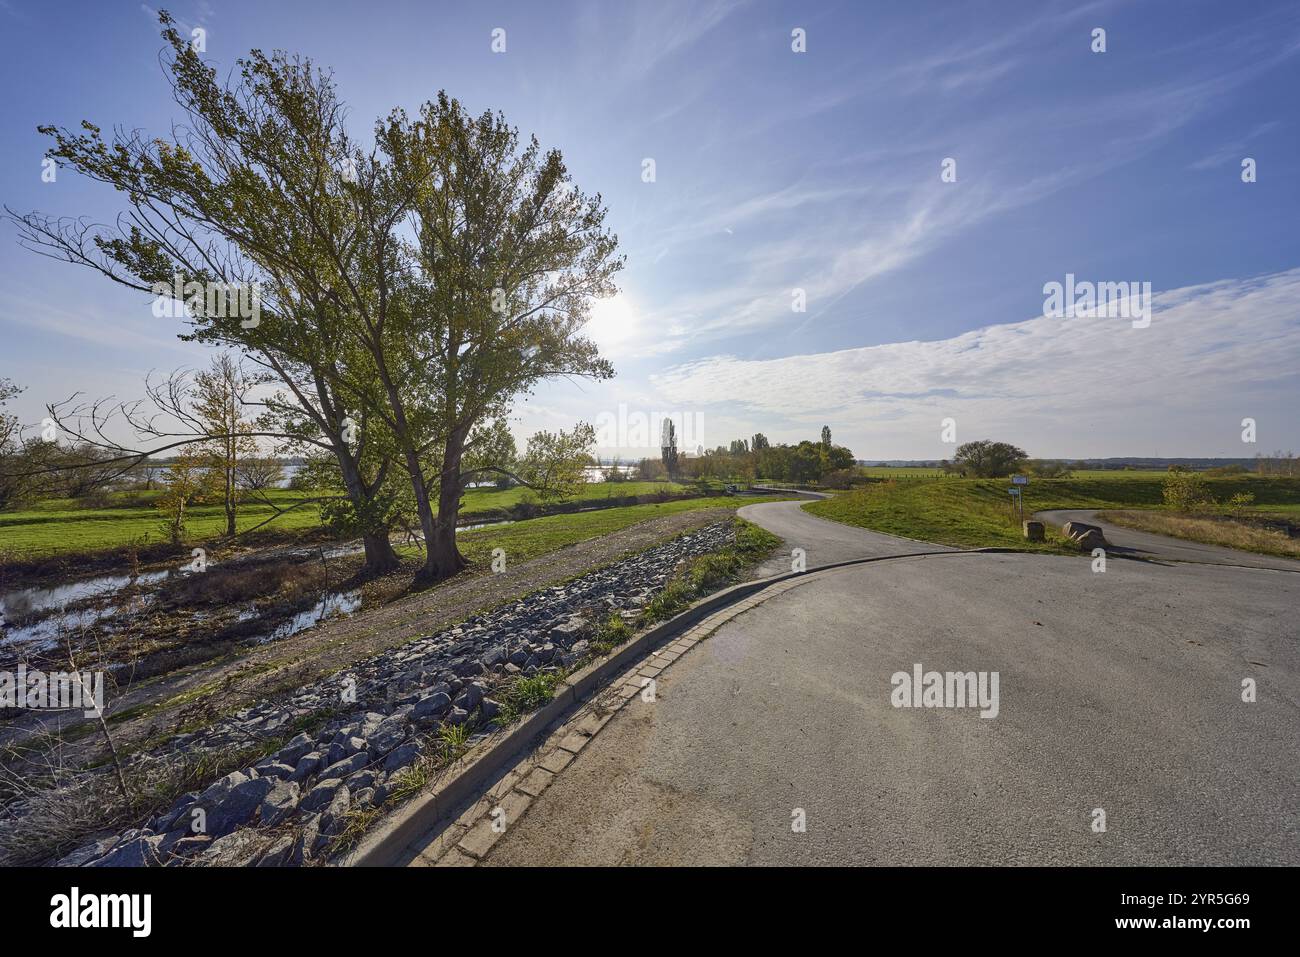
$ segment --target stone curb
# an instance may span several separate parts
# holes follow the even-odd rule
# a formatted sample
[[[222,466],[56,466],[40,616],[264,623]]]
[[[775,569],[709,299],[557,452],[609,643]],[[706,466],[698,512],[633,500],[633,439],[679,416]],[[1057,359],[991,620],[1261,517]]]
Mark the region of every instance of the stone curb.
[[[472,755],[461,759],[444,772],[440,782],[385,817],[355,847],[336,862],[339,866],[398,866],[411,862],[423,850],[411,844],[429,833],[440,820],[453,818],[468,804],[473,811],[488,798],[472,803],[471,798],[487,790],[489,799],[499,790],[503,799],[512,795],[515,783],[507,772],[535,740],[540,740],[552,725],[558,725],[614,676],[630,670],[634,676],[642,672],[642,660],[673,639],[726,609],[730,613],[709,624],[708,632],[771,596],[758,596],[771,588],[773,595],[817,574],[854,566],[908,558],[953,556],[989,553],[1019,553],[1010,547],[985,549],[932,551],[854,559],[735,585],[704,598],[680,614],[632,639],[609,657],[593,663],[566,679],[557,689],[554,699],[512,727],[491,736]],[[505,780],[505,790],[491,786]],[[474,858],[464,855],[470,864]]]

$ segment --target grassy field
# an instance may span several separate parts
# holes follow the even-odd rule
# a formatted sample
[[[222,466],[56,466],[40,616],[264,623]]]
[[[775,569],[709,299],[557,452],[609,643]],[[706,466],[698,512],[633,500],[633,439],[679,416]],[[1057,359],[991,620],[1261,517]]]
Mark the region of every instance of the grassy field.
[[[160,515],[153,505],[159,491],[115,493],[109,497],[108,507],[87,508],[70,499],[47,500],[23,511],[0,513],[0,553],[28,557],[63,553],[92,552],[165,541]],[[282,533],[318,528],[320,524],[318,508],[305,493],[279,488],[265,494],[271,505],[250,499],[239,507],[237,526],[241,533],[257,527],[275,515],[275,509],[297,508],[281,515],[264,528]],[[477,516],[489,521],[498,511],[521,503],[524,489],[470,489],[465,493],[461,517],[472,521]],[[665,492],[676,494],[688,491],[688,486],[666,482],[604,482],[587,484],[574,499],[587,500]],[[226,517],[220,503],[195,506],[189,510],[187,541],[202,542],[224,534]]]
[[[941,469],[920,467],[902,467],[874,466],[861,468],[858,471],[870,478],[894,478],[898,479],[947,478]],[[1081,479],[1142,479],[1163,478],[1168,472],[1161,470],[1079,470],[1072,473],[1072,478]]]
[[[945,476],[942,470],[937,468],[873,466],[857,469],[861,473],[872,478],[937,478]]]
[[[879,483],[805,506],[812,513],[834,520],[910,538],[962,547],[998,546],[1050,550],[1060,546],[1050,539],[1044,546],[1030,545],[1023,538],[1018,522],[1012,516],[1008,495],[1009,481],[955,479],[939,482],[915,482]],[[1129,473],[1105,473],[1103,478],[1087,477],[1032,481],[1023,493],[1026,518],[1033,511],[1057,508],[1152,509],[1161,508],[1163,472],[1144,477]],[[1220,502],[1243,490],[1256,495],[1253,512],[1280,512],[1300,508],[1300,479],[1250,478],[1208,479],[1209,492]]]
[[[635,524],[665,515],[701,509],[723,507],[733,509],[754,503],[783,500],[781,496],[744,496],[699,498],[612,508],[594,511],[543,517],[501,526],[466,532],[458,535],[461,552],[474,563],[490,564],[492,549],[504,548],[509,563],[521,562],[576,543],[615,532]],[[407,546],[399,550],[415,555],[417,546]]]

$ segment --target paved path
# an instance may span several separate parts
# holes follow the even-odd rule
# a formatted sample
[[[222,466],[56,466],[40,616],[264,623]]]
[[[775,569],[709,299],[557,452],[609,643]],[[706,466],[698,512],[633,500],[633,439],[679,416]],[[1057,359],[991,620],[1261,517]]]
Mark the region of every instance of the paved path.
[[[1114,553],[1148,559],[1233,565],[1300,572],[1300,561],[1279,557],[1257,554],[1221,546],[1178,539],[1143,531],[1118,526],[1099,518],[1096,509],[1070,509],[1038,511],[1034,517],[1058,527],[1069,521],[1079,521],[1100,526]]]
[[[804,548],[806,565],[809,569],[859,558],[932,552],[953,551],[949,547],[897,537],[824,519],[807,512],[801,507],[807,500],[827,498],[824,494],[803,492],[804,500],[759,504],[742,507],[737,513],[740,517],[758,524],[782,538],[788,546],[757,569],[759,578],[791,571],[791,548]]]
[[[661,674],[654,704],[635,699],[618,713],[497,843],[486,864],[1300,864],[1300,654],[1295,609],[1300,603],[1300,576],[1256,568],[1112,561],[1100,575],[1084,557],[948,553],[827,571],[737,617]],[[920,662],[925,670],[999,672],[999,715],[984,720],[976,709],[904,709],[891,706],[891,676]],[[819,530],[777,504],[746,509],[748,516],[780,533]],[[845,545],[838,531],[809,541],[809,559]],[[1245,678],[1257,681],[1258,702],[1240,700]],[[1091,830],[1097,807],[1107,814],[1104,834]],[[806,832],[791,829],[796,808],[806,813]],[[867,546],[892,547],[867,533]]]

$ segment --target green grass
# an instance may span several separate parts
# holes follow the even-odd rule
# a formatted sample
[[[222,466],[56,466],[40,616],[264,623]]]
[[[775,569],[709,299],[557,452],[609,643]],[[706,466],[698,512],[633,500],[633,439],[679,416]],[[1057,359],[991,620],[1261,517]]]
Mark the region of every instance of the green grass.
[[[82,508],[70,500],[46,500],[27,510],[0,513],[0,550],[32,556],[71,552],[92,552],[124,547],[133,543],[156,544],[166,541],[160,514],[151,504],[158,492],[141,492],[134,496],[141,504],[128,504],[122,495],[112,497],[123,504],[102,508]],[[191,507],[187,521],[189,538],[195,541],[212,539],[225,533],[225,513],[220,503]],[[319,517],[316,505],[309,503],[283,515],[265,527],[291,531],[318,527]],[[275,509],[269,505],[251,501],[239,506],[237,528],[241,531],[250,530],[273,516]],[[279,508],[287,508],[304,500],[304,493],[288,490],[272,490],[267,497]]]
[[[1195,515],[1162,510],[1120,510],[1103,512],[1102,517],[1118,525],[1169,536],[1258,553],[1300,559],[1300,542],[1279,529],[1259,526],[1250,521],[1226,515],[1213,514]]]
[[[1155,469],[1147,470],[1110,470],[1100,469],[1098,470],[1079,470],[1073,471],[1071,477],[1075,479],[1101,479],[1114,480],[1151,479],[1162,480],[1168,474],[1168,470],[1159,470]]]
[[[497,693],[501,706],[498,721],[502,727],[507,726],[526,715],[540,708],[554,698],[556,688],[565,676],[565,672],[542,672],[529,676],[519,676],[507,688]]]
[[[836,521],[918,540],[967,548],[997,546],[1050,551],[1061,547],[1053,539],[1042,545],[1028,543],[1023,538],[1018,521],[1013,520],[1009,502],[1009,481],[955,479],[941,482],[878,483],[832,498],[803,506],[812,513]],[[1031,481],[1023,493],[1025,517],[1038,510],[1066,508],[1161,508],[1163,472],[1144,476],[1119,472],[1100,478],[1088,477]],[[1247,491],[1256,495],[1254,510],[1265,512],[1297,507],[1300,502],[1300,480],[1255,477],[1206,480],[1212,496],[1223,502],[1236,492]]]
[[[508,563],[513,564],[531,559],[563,547],[618,531],[638,523],[666,515],[702,509],[724,507],[733,509],[754,503],[781,500],[781,496],[744,496],[699,498],[612,508],[595,511],[549,516],[497,527],[465,532],[457,537],[461,551],[471,562],[490,565],[492,549],[500,547],[505,550]],[[418,547],[408,546],[403,549],[412,554],[418,553]]]
[[[917,467],[909,467],[873,466],[858,468],[858,472],[872,478],[934,478],[943,477],[944,473],[939,468]]]
[[[604,498],[662,493],[679,494],[689,490],[689,486],[677,482],[622,481],[618,482],[595,482],[585,484],[576,495],[549,501],[598,500]],[[463,494],[461,514],[465,516],[505,509],[517,505],[531,495],[524,486],[502,490],[479,488],[469,489]],[[533,494],[532,500],[542,501]]]
[[[735,580],[743,569],[760,561],[782,542],[780,538],[756,525],[740,519],[735,519],[735,541],[730,547],[703,555],[688,562],[643,609],[637,625],[644,626],[668,619],[684,609],[697,599]]]
[[[1127,470],[1088,469],[1072,471],[1071,477],[1077,479],[1161,479],[1167,474],[1167,470],[1143,469]],[[945,476],[939,468],[873,466],[857,469],[860,473],[872,478],[940,478]]]
[[[111,492],[106,508],[85,508],[68,499],[47,499],[26,510],[0,513],[0,552],[29,558],[64,553],[91,553],[132,546],[165,543],[160,513],[153,506],[159,491]],[[237,527],[242,533],[260,525],[275,514],[275,508],[297,507],[264,526],[265,531],[296,532],[320,527],[319,511],[309,493],[278,488],[265,493],[270,505],[251,499],[239,505]],[[661,493],[683,494],[691,488],[675,482],[590,482],[569,500],[598,502],[604,498]],[[517,488],[508,490],[470,489],[464,495],[461,518],[491,520],[500,511],[521,503],[525,490]],[[219,502],[191,507],[187,521],[187,542],[200,543],[225,535],[225,514]]]

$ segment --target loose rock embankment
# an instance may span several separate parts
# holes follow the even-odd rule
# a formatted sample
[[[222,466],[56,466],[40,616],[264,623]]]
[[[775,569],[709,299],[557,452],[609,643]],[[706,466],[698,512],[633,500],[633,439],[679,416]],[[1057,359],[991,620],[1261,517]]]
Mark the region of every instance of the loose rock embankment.
[[[594,625],[614,614],[633,619],[684,560],[728,546],[733,536],[730,522],[717,522],[680,537],[426,637],[419,638],[304,686],[286,701],[260,703],[199,732],[177,736],[166,744],[171,754],[192,756],[196,750],[238,749],[281,738],[319,716],[325,723],[311,733],[299,732],[258,763],[226,775],[201,792],[187,794],[141,827],[85,845],[57,862],[66,865],[135,866],[164,864],[295,865],[316,862],[327,856],[351,821],[409,789],[408,774],[449,736],[465,736],[469,745],[492,729],[500,714],[499,691],[519,678],[560,672],[587,658]]]

